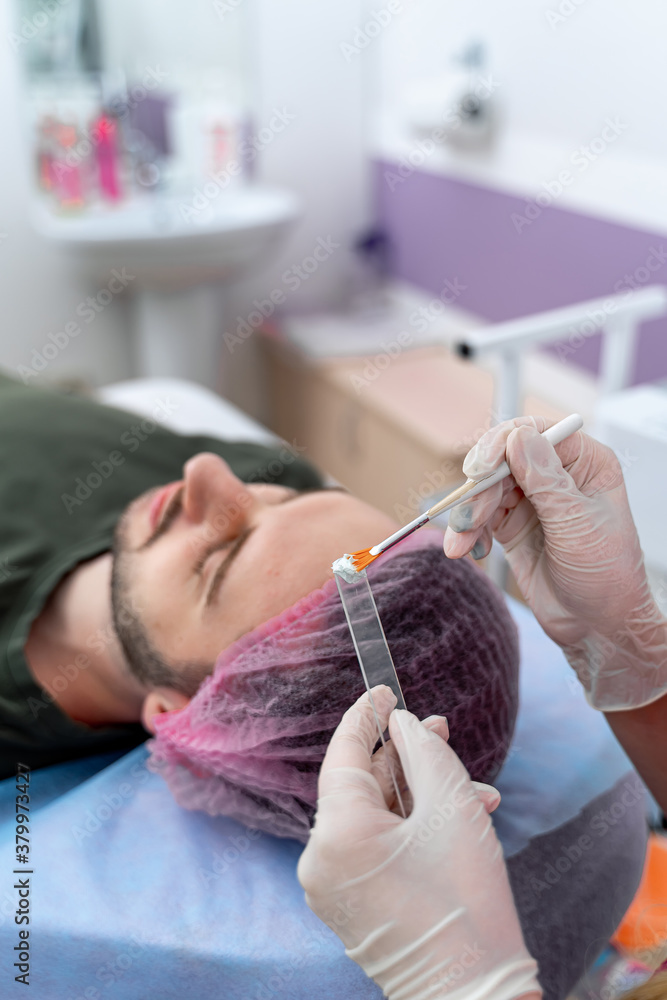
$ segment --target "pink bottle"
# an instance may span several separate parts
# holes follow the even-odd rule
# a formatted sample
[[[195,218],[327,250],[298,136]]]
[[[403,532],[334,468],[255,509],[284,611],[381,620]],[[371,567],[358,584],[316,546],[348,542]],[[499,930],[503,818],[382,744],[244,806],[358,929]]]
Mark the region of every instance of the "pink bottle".
[[[119,181],[118,145],[117,126],[115,120],[107,115],[102,115],[94,125],[94,132],[97,142],[96,150],[100,191],[105,199],[114,202],[120,200],[122,196]]]
[[[49,192],[54,189],[54,175],[53,171],[54,149],[56,143],[55,134],[56,123],[52,116],[46,114],[40,121],[37,131],[37,164],[38,182],[41,189]]]
[[[84,195],[83,172],[81,161],[76,152],[78,136],[76,127],[70,123],[58,122],[54,129],[58,152],[54,158],[52,164],[53,189],[61,208],[69,209],[80,208],[84,205]]]

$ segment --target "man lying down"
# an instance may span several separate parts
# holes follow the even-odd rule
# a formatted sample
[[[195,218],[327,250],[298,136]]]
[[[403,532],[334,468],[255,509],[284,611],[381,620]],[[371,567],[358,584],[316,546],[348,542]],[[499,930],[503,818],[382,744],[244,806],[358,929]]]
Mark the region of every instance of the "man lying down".
[[[3,778],[15,773],[16,762],[38,767],[92,754],[131,749],[154,732],[151,760],[181,805],[232,816],[257,828],[305,840],[315,811],[317,773],[333,729],[364,687],[329,567],[342,552],[369,547],[395,528],[390,518],[340,490],[324,490],[318,473],[288,450],[171,433],[152,421],[83,399],[28,387],[0,375],[0,762]],[[448,715],[452,744],[476,781],[492,780],[507,752],[517,711],[517,634],[500,596],[470,560],[446,561],[437,533],[423,529],[370,567],[369,574],[409,708],[422,718],[435,713]],[[508,858],[508,868],[527,946],[539,963],[546,1000],[563,1000],[627,907],[640,874],[646,832],[640,803],[599,844],[595,860],[542,894],[532,888],[567,845],[589,832],[587,811]],[[595,800],[595,809],[615,803],[614,788]],[[173,404],[169,399],[155,401],[168,413]]]
[[[367,547],[396,529],[391,518],[339,489],[324,489],[316,471],[286,450],[171,433],[157,424],[86,399],[29,387],[0,375],[0,554],[0,737],[3,777],[13,773],[17,761],[37,767],[93,753],[130,748],[156,732],[153,756],[182,805],[227,814],[280,835],[306,838],[315,807],[317,773],[333,729],[364,687],[330,568],[341,552]],[[448,715],[452,743],[475,779],[488,782],[497,772],[508,749],[516,714],[518,654],[515,628],[499,595],[470,560],[446,561],[438,534],[424,530],[372,566],[369,575],[409,707],[422,718],[434,713]]]

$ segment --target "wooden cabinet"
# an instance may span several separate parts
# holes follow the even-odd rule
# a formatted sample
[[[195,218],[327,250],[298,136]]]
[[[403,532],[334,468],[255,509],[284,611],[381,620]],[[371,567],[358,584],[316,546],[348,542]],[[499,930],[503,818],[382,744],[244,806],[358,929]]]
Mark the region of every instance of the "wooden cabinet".
[[[492,422],[493,382],[491,374],[450,354],[439,346],[403,351],[393,358],[386,354],[365,358],[315,360],[275,336],[261,336],[266,378],[268,418],[272,429],[304,450],[308,459],[359,496],[404,523],[419,513],[420,506],[445,493],[462,481],[461,464],[467,452]],[[539,413],[557,420],[565,414],[532,397],[527,397],[524,412]]]

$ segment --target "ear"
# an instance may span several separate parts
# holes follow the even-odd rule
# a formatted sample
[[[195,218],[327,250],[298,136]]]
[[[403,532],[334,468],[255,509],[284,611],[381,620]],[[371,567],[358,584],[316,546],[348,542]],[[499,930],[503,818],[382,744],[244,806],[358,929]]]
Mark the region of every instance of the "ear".
[[[155,735],[154,717],[164,712],[180,709],[186,706],[190,700],[187,696],[176,690],[164,686],[153,690],[145,697],[141,711],[141,720],[143,727],[149,732]]]

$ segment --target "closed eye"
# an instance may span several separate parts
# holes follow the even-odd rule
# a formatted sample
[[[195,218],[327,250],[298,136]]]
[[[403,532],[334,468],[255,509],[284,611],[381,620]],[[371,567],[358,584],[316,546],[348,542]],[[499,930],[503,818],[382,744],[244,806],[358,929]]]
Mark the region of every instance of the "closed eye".
[[[216,542],[204,550],[204,551],[193,567],[193,572],[197,575],[201,575],[205,565],[211,556],[218,552],[231,547],[238,539],[238,535],[231,539],[227,538]],[[306,491],[291,493],[277,501],[275,505],[283,504],[298,498],[306,493],[315,491],[308,490]]]
[[[193,567],[193,571],[196,575],[201,576],[203,569],[208,561],[215,553],[223,550],[231,545],[234,540],[225,539],[225,540],[216,542],[215,544],[207,548],[202,554]]]
[[[240,552],[243,546],[255,529],[251,526],[243,529],[234,539],[217,542],[206,550],[194,566],[194,572],[200,575],[206,562],[215,552],[228,548],[229,550],[225,558],[221,562],[214,574],[205,596],[205,607],[209,608],[216,598],[220,587],[232,564]],[[320,493],[329,490],[348,493],[343,487],[333,486],[332,487],[318,488],[291,492],[276,503],[283,504],[297,500],[313,493]]]
[[[242,531],[232,543],[227,554],[218,567],[208,588],[205,600],[205,607],[208,608],[214,601],[221,585],[230,567],[251,535],[255,527],[248,527]]]

